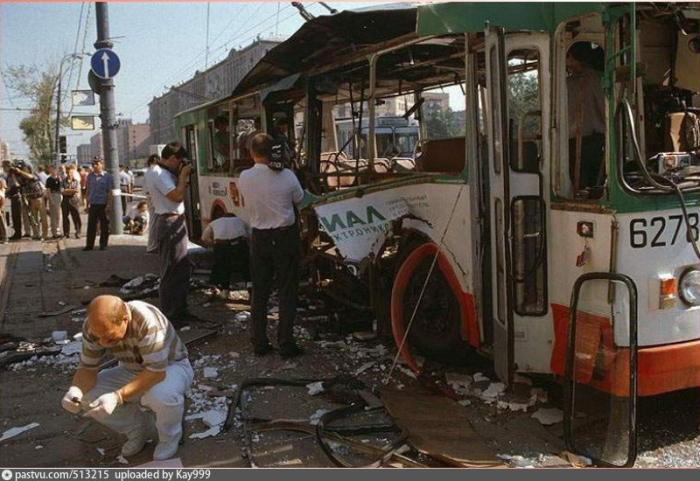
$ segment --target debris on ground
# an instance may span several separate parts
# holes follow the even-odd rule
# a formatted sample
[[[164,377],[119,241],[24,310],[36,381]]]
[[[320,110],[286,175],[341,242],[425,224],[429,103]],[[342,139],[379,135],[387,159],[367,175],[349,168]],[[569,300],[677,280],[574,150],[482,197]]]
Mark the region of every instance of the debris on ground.
[[[0,443],[1,442],[14,437],[25,432],[35,428],[39,426],[39,423],[34,422],[20,427],[15,427],[5,431],[0,439]]]
[[[541,408],[530,416],[539,421],[541,424],[546,426],[562,422],[564,414],[562,410],[557,408]]]

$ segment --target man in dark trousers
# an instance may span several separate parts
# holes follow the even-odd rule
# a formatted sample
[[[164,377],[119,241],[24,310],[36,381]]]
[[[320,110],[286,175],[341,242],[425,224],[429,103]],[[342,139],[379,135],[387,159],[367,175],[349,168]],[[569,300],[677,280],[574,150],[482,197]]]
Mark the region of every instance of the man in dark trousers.
[[[93,162],[93,172],[88,175],[87,182],[87,201],[88,223],[87,230],[86,245],[83,250],[88,251],[93,250],[96,238],[97,230],[98,221],[100,225],[100,241],[99,239],[100,250],[107,250],[109,234],[109,222],[107,214],[111,199],[113,182],[110,174],[104,172],[102,159],[96,156]]]
[[[192,167],[187,161],[189,154],[178,141],[171,141],[162,149],[161,158],[157,163],[150,178],[148,191],[152,201],[156,218],[154,226],[157,237],[160,277],[159,293],[161,310],[176,328],[182,327],[190,321],[197,320],[187,311],[187,296],[191,272],[191,265],[188,255],[188,238],[185,215],[184,197]]]
[[[276,171],[268,167],[272,137],[262,133],[254,136],[251,143],[251,153],[255,163],[253,167],[243,172],[238,183],[238,188],[242,195],[247,209],[248,224],[252,227],[251,246],[251,272],[253,287],[252,308],[252,341],[255,354],[261,356],[271,353],[273,349],[267,338],[267,305],[273,286],[273,279],[277,279],[279,299],[279,314],[278,341],[281,357],[286,358],[303,354],[303,350],[296,344],[293,335],[293,326],[296,313],[298,290],[298,267],[300,244],[300,237],[295,215],[294,205],[302,201],[304,194],[301,185],[291,170],[287,169]]]

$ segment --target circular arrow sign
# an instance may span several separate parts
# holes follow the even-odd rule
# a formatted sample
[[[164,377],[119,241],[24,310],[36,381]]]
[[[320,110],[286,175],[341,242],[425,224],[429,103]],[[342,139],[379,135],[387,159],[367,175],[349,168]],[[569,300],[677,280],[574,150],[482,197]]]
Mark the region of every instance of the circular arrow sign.
[[[99,49],[91,56],[91,69],[99,78],[106,79],[112,78],[119,72],[120,66],[120,61],[117,55],[110,49]]]

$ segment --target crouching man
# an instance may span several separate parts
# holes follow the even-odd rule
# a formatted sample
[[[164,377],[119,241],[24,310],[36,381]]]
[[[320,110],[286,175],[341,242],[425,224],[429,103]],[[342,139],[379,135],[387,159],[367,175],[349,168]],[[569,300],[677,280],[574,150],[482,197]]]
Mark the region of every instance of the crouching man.
[[[171,458],[176,454],[182,434],[182,420],[185,408],[184,397],[194,377],[185,346],[168,320],[156,307],[141,301],[125,302],[116,296],[105,295],[96,297],[90,304],[82,331],[83,340],[80,364],[73,378],[72,385],[61,401],[63,408],[74,414],[80,411],[116,432],[126,435],[127,439],[120,453],[127,458],[141,452],[147,440],[154,439],[157,430],[158,443],[153,454],[153,460],[163,460]],[[120,361],[117,367],[98,372],[99,361],[107,351]],[[141,410],[139,404],[149,408],[155,415],[155,422],[150,414]]]

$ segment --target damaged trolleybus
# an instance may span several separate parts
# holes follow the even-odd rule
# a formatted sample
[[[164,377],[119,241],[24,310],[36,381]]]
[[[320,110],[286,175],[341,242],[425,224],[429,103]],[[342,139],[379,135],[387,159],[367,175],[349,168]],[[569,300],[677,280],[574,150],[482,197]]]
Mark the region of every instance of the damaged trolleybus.
[[[607,465],[630,466],[636,458],[636,398],[700,386],[700,252],[698,248],[700,172],[700,14],[697,4],[515,3],[508,5],[480,2],[385,6],[315,18],[259,61],[228,98],[178,115],[174,129],[198,158],[198,189],[203,223],[228,211],[245,218],[245,203],[236,190],[237,173],[250,165],[241,130],[252,129],[255,117],[271,133],[276,117],[285,116],[298,123],[296,172],[308,192],[300,216],[309,268],[319,289],[355,308],[375,310],[380,330],[391,333],[406,363],[420,373],[415,355],[453,362],[472,350],[491,358],[500,380],[511,386],[515,373],[551,373],[563,378],[566,389],[565,431],[569,447]],[[406,110],[393,114],[418,121],[419,137],[410,165],[393,161],[377,150],[377,106],[401,98]],[[344,154],[334,134],[334,112],[340,104],[352,109],[352,116],[368,119],[367,148]],[[430,97],[449,91],[462,103],[463,121],[450,124],[429,109]],[[214,118],[226,117],[230,136],[228,165],[214,166]],[[585,409],[590,391],[610,401],[582,428],[576,415]]]

